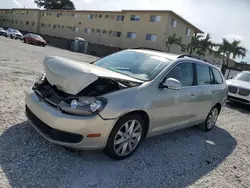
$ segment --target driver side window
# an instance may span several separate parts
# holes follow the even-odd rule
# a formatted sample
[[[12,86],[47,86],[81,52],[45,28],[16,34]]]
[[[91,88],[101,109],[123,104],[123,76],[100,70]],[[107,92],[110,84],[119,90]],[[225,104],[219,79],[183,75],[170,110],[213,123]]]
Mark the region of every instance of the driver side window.
[[[166,77],[166,79],[171,78],[173,78],[181,82],[182,86],[192,86],[194,82],[193,63],[181,63],[176,66],[170,71]]]

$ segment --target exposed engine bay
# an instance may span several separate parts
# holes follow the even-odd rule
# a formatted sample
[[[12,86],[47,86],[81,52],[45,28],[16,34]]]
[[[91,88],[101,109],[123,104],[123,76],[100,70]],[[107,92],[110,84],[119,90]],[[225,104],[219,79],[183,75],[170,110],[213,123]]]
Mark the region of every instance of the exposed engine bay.
[[[121,80],[121,81],[105,78],[99,78],[88,86],[75,95],[72,95],[64,92],[60,90],[55,86],[53,86],[50,84],[45,76],[43,76],[39,81],[34,84],[33,89],[38,96],[40,98],[41,98],[47,102],[54,106],[57,106],[61,101],[69,99],[83,96],[86,97],[95,97],[99,96],[119,90],[125,89],[131,87],[138,85],[138,83],[133,83]]]

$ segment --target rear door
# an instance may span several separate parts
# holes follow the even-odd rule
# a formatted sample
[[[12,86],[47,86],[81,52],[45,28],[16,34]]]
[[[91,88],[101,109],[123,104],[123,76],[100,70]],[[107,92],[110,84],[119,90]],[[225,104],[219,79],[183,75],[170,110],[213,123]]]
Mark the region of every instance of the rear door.
[[[212,71],[209,65],[197,63],[195,63],[196,77],[196,85],[193,89],[191,96],[192,103],[194,104],[196,113],[197,115],[195,120],[197,123],[204,120],[207,116],[213,104],[214,99],[213,101],[215,94],[216,96],[216,91],[214,88],[213,81],[214,79]]]

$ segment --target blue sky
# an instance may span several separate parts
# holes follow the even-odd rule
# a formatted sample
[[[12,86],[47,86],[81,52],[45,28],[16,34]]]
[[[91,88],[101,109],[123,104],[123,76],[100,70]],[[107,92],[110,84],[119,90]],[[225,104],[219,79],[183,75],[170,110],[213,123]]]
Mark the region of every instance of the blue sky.
[[[135,0],[73,0],[74,3],[77,9],[86,10],[110,10],[133,9],[149,9],[172,10],[186,19],[198,27],[205,32],[210,32],[214,42],[220,42],[223,36],[229,39],[238,39],[242,41],[242,45],[246,47],[249,51],[245,59],[250,63],[250,19],[250,0]],[[33,0],[0,0],[0,8],[36,8],[36,6],[33,2]]]

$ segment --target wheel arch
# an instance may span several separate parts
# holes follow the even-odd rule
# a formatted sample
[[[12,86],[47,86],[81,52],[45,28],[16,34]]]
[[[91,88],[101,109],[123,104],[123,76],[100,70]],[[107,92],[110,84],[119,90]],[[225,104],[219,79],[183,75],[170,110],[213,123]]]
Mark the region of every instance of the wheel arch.
[[[130,115],[139,115],[142,119],[144,121],[145,127],[145,133],[144,137],[146,137],[148,133],[150,123],[150,119],[148,113],[146,111],[142,110],[133,110],[135,111],[131,111],[123,114],[118,118],[116,122],[118,122],[120,119]]]

